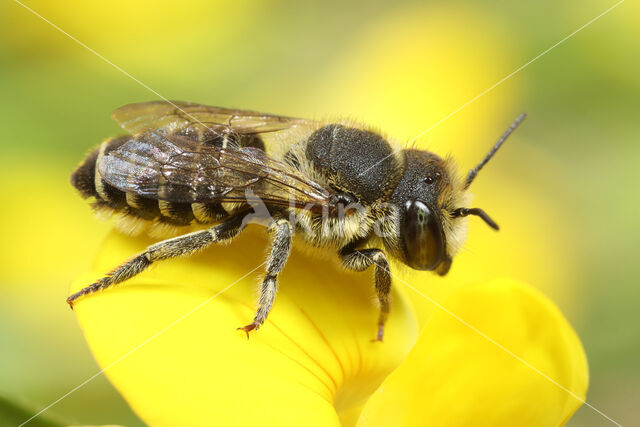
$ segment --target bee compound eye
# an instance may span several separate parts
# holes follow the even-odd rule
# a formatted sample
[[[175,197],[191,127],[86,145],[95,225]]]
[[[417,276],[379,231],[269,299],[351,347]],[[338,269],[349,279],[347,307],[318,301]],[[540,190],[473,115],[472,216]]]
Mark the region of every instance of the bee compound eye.
[[[439,218],[436,212],[424,203],[420,201],[409,201],[405,206],[405,216],[402,229],[402,235],[405,247],[405,253],[406,263],[412,268],[419,270],[434,270],[440,263],[444,257],[445,249],[445,241]]]

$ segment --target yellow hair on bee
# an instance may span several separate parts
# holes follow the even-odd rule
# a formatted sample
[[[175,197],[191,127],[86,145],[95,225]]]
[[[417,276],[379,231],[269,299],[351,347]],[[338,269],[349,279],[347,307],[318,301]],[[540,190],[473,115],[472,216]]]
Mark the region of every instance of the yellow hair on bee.
[[[469,206],[472,199],[472,194],[465,187],[464,179],[458,174],[457,165],[451,156],[447,156],[444,160],[444,166],[447,172],[449,179],[449,183],[442,191],[439,198],[439,202],[443,209],[442,224],[446,238],[447,254],[453,258],[463,245],[466,238],[467,230],[467,222],[465,217],[453,218],[452,214],[456,209]]]
[[[115,227],[121,233],[133,236],[137,236],[141,234],[146,231],[149,225],[149,221],[147,221],[138,217],[124,213],[119,213],[116,218]]]
[[[160,239],[170,238],[178,236],[187,233],[191,230],[190,226],[179,226],[160,221],[154,221],[152,222],[147,222],[148,224],[147,235],[150,237]]]

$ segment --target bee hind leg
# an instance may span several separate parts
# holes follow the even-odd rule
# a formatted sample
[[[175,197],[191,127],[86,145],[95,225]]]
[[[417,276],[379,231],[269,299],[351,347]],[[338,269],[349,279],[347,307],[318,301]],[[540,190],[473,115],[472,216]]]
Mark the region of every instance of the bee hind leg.
[[[285,219],[279,219],[274,221],[270,224],[269,229],[273,237],[270,252],[266,264],[266,272],[261,287],[257,310],[252,323],[237,329],[244,331],[249,338],[249,332],[260,327],[266,319],[273,305],[275,299],[277,288],[277,278],[287,261],[291,250],[292,228],[290,222]]]
[[[72,309],[75,301],[80,297],[102,290],[131,278],[142,272],[154,262],[194,253],[213,243],[231,239],[236,236],[242,227],[242,221],[247,213],[241,213],[233,216],[223,222],[205,230],[198,231],[162,241],[148,247],[145,251],[129,260],[113,270],[104,277],[68,297],[66,301]]]
[[[391,274],[388,261],[383,251],[379,249],[365,249],[355,250],[355,245],[348,245],[339,251],[339,255],[344,266],[350,270],[359,271],[363,271],[375,263],[375,286],[380,306],[380,310],[378,322],[378,329],[375,341],[382,341],[384,333],[384,326],[390,311]]]

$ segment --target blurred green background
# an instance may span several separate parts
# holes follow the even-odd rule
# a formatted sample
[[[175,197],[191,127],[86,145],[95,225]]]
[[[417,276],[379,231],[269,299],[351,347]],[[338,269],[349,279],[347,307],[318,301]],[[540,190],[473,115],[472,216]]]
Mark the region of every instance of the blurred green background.
[[[48,1],[32,0],[23,3],[167,98],[306,117],[348,116],[364,120],[404,142],[430,127],[522,65],[613,5],[615,1],[561,2],[446,1],[290,2],[210,2]],[[629,0],[428,132],[419,143],[440,153],[453,153],[464,170],[475,163],[520,111],[529,112],[527,121],[474,186],[477,202],[500,221],[506,231],[476,241],[510,245],[494,252],[488,243],[474,246],[470,258],[488,256],[497,271],[521,276],[553,299],[581,336],[590,365],[591,383],[587,401],[626,426],[639,421],[640,381],[639,263],[637,259],[640,167],[640,8]],[[96,220],[68,183],[68,175],[88,149],[119,130],[109,117],[111,110],[126,103],[157,99],[156,95],[11,0],[0,3],[0,193],[3,199],[0,215],[0,394],[32,414],[99,371],[65,302],[71,280],[87,269],[110,225]],[[141,424],[103,375],[97,377],[44,414],[70,424]],[[588,407],[581,408],[569,425],[609,425],[607,420]],[[510,240],[509,226],[528,238]],[[470,236],[485,234],[473,225]]]

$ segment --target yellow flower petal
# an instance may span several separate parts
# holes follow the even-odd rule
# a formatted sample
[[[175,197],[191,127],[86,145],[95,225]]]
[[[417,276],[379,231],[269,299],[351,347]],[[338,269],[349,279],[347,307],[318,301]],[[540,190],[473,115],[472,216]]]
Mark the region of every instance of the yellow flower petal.
[[[563,316],[549,300],[533,289],[511,280],[504,279],[465,288],[454,293],[442,306],[523,360],[519,360],[443,310],[437,310],[421,332],[417,343],[401,366],[388,377],[364,406],[358,426],[413,426],[418,425],[451,426],[483,425],[492,426],[550,426],[563,424],[581,404],[579,400],[526,365],[524,361],[565,388],[584,400],[587,388],[588,374],[586,360],[582,346],[574,331]]]
[[[323,261],[295,250],[281,277],[279,293],[267,323],[248,340],[237,328],[250,322],[253,316],[258,278],[261,268],[241,279],[263,262],[268,242],[262,229],[251,227],[227,247],[215,246],[194,257],[160,262],[151,270],[125,283],[77,301],[75,311],[94,355],[112,382],[139,416],[147,423],[154,426],[197,425],[340,425],[340,414],[347,420],[356,418],[359,408],[384,379],[403,359],[415,341],[417,330],[415,317],[402,292],[396,287],[392,313],[387,326],[384,343],[374,342],[378,312],[373,300],[373,274],[345,273],[330,260]],[[105,243],[93,273],[81,277],[73,285],[73,291],[85,286],[127,258],[143,250],[152,240],[129,238],[113,233]],[[218,291],[239,280],[233,287],[208,302]]]

